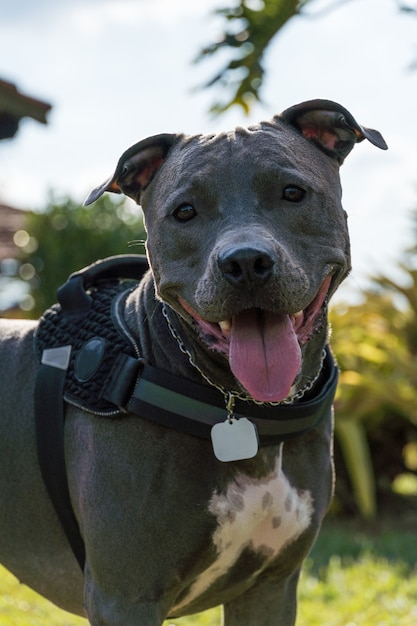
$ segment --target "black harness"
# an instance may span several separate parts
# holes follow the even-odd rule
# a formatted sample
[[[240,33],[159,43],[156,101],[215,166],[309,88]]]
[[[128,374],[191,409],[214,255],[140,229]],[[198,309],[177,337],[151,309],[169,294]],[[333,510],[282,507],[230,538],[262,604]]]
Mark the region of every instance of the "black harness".
[[[217,388],[188,381],[146,363],[141,356],[140,347],[126,325],[123,314],[125,300],[149,268],[146,257],[139,255],[121,255],[100,261],[72,275],[58,291],[58,303],[46,312],[41,319],[35,336],[35,349],[41,363],[35,387],[35,409],[38,453],[43,479],[74,553],[83,570],[85,559],[84,545],[72,507],[68,487],[64,456],[64,435],[65,401],[97,416],[120,418],[129,413],[193,436],[210,439],[211,428],[227,418],[224,395]],[[320,379],[307,397],[293,404],[273,406],[260,404],[236,398],[232,415],[237,419],[245,417],[256,425],[260,446],[274,445],[291,438],[300,436],[313,429],[323,420],[330,417],[339,371],[327,346]]]

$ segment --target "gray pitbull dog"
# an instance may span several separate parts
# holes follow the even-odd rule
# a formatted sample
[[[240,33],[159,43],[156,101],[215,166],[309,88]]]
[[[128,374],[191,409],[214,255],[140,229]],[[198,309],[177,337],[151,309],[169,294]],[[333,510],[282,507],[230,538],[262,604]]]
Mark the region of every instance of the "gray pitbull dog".
[[[38,362],[32,346],[36,322],[2,320],[0,327],[1,498],[0,553],[1,562],[22,581],[62,608],[86,616],[94,626],[159,626],[165,618],[182,616],[223,604],[225,626],[289,626],[295,623],[297,583],[301,566],[312,546],[333,493],[331,415],[304,434],[259,448],[259,452],[229,461],[216,458],[210,441],[128,414],[121,419],[105,419],[68,405],[65,424],[65,455],[71,501],[86,549],[84,573],[79,569],[43,483],[36,454],[33,397]],[[158,135],[136,144],[123,154],[113,177],[89,195],[89,204],[106,191],[127,194],[143,207],[148,235],[147,250],[151,270],[129,296],[124,309],[125,321],[147,362],[185,380],[219,390],[225,397],[225,424],[240,423],[233,418],[233,399],[259,406],[303,402],[319,384],[328,332],[326,318],[327,302],[351,268],[346,215],[341,204],[339,167],[356,142],[366,139],[384,150],[387,146],[378,132],[360,126],[346,109],[331,101],[317,100],[296,105],[268,122],[215,135]]]

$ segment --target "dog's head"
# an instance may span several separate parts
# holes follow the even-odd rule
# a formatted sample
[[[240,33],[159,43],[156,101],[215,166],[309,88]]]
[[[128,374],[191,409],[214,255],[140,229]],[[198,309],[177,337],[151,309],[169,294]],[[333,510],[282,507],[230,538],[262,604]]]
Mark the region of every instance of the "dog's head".
[[[342,208],[339,166],[355,144],[366,138],[381,149],[388,147],[378,131],[361,127],[346,109],[331,101],[315,100],[292,107],[269,122],[216,135],[158,135],[135,144],[122,155],[113,176],[90,194],[85,204],[90,204],[106,191],[127,194],[143,207],[148,235],[147,248],[158,296],[172,307],[208,350],[226,356],[234,377],[254,400],[278,402],[287,398],[317,372],[327,331],[327,301],[350,270],[349,240],[345,213]]]

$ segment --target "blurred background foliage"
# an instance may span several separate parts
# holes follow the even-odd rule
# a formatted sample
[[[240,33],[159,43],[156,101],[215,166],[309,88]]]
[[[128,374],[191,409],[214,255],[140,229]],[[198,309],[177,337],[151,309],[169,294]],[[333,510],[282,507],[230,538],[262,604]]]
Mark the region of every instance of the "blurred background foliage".
[[[265,72],[263,59],[270,42],[290,19],[300,13],[303,6],[311,0],[264,0],[260,1],[240,0],[236,5],[226,8],[220,8],[216,12],[224,18],[225,24],[224,32],[218,40],[202,49],[195,61],[199,62],[209,57],[216,56],[222,51],[229,50],[231,58],[220,70],[204,87],[221,86],[224,94],[225,88],[229,95],[227,99],[221,102],[215,102],[211,108],[211,112],[215,114],[222,113],[232,106],[236,105],[240,107],[247,113],[255,101],[260,101],[260,91],[263,81]]]
[[[399,264],[401,277],[398,283],[385,276],[375,276],[358,304],[337,303],[331,307],[332,347],[340,366],[340,381],[336,401],[336,431],[335,460],[338,477],[333,512],[339,515],[357,515],[370,519],[383,509],[399,512],[415,508],[417,501],[417,276],[417,244],[414,250],[407,251]],[[28,213],[24,230],[19,232],[20,252],[15,279],[26,283],[25,310],[16,315],[36,318],[56,300],[56,291],[70,273],[106,256],[123,253],[143,253],[145,234],[140,209],[128,201],[106,195],[89,208],[79,206],[69,198],[59,201],[53,199],[42,213]]]
[[[317,6],[315,0],[237,0],[237,2],[226,8],[220,8],[214,11],[224,19],[224,30],[217,40],[202,48],[195,59],[196,63],[212,58],[224,59],[226,51],[228,60],[210,80],[204,84],[203,88],[219,87],[224,99],[215,101],[210,109],[213,114],[220,114],[234,106],[238,106],[247,114],[254,103],[262,101],[261,91],[265,80],[265,59],[271,43],[282,30],[289,21],[297,17],[313,20],[337,9],[350,0],[331,0],[323,6]],[[393,0],[399,12],[417,17],[417,6],[402,0]],[[417,69],[417,60],[410,65],[412,69]]]
[[[363,301],[356,305],[335,305],[330,314],[333,330],[331,343],[338,360],[341,372],[336,402],[336,461],[338,465],[338,491],[334,506],[353,511],[357,506],[364,517],[374,517],[379,506],[399,511],[401,507],[413,502],[417,493],[417,373],[416,362],[417,340],[417,286],[416,255],[415,251],[406,255],[407,262],[401,263],[402,275],[400,283],[383,276],[375,277],[369,290],[363,294]]]
[[[80,269],[102,258],[116,254],[137,253],[144,253],[145,234],[141,209],[124,199],[107,195],[102,197],[90,207],[79,206],[69,198],[59,201],[52,198],[45,210],[40,213],[27,212],[25,228],[20,234],[20,264],[15,276],[25,280],[28,292],[23,301],[23,306],[29,317],[38,318],[47,307],[56,302],[56,291],[72,272]]]

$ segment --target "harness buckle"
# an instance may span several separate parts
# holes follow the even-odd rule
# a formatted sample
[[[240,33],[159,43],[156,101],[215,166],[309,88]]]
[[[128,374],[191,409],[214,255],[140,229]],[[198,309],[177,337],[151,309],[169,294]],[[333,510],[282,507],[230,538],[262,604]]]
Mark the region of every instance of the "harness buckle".
[[[118,407],[124,412],[128,412],[128,405],[133,393],[135,387],[142,373],[143,369],[146,364],[146,360],[142,358],[135,358],[123,353],[117,356],[110,372],[106,380],[100,397],[110,402]]]

